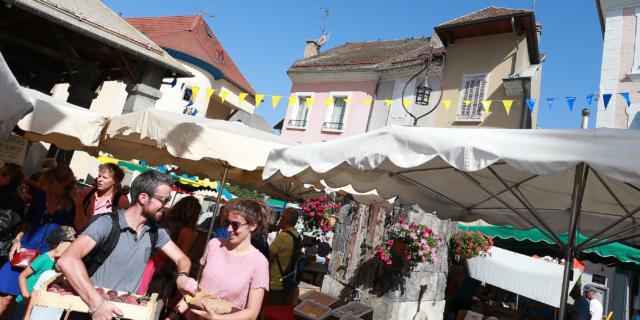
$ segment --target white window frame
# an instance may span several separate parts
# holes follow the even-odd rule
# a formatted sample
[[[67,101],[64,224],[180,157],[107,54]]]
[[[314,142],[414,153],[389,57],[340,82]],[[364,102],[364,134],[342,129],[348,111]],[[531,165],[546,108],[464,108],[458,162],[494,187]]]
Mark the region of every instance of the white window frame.
[[[458,105],[458,108],[456,116],[456,122],[483,122],[486,115],[484,109],[481,104],[481,101],[486,99],[488,95],[488,91],[490,82],[490,73],[478,73],[474,74],[463,74],[463,77],[461,85],[460,94]],[[463,105],[464,107],[465,82],[470,78],[476,78],[478,77],[484,77],[486,82],[484,89],[483,95],[479,101],[480,105],[480,117],[476,119],[463,117],[461,115]]]
[[[307,113],[305,119],[305,124],[302,126],[295,125],[288,123],[292,120],[296,120],[299,111],[300,105],[300,97],[307,98],[314,98],[316,92],[297,92],[292,95],[298,98],[298,99],[291,108],[293,109],[290,112],[286,127],[289,129],[306,130],[309,126],[309,115],[311,114],[313,106],[312,105],[307,107]],[[292,96],[288,96],[285,102],[288,106],[289,101],[287,100]]]
[[[329,97],[331,100],[332,98],[334,102],[330,106],[326,106],[326,108],[321,129],[322,132],[335,132],[339,133],[344,132],[347,123],[349,107],[351,103],[352,92],[344,91],[336,91],[334,92],[330,92]],[[334,108],[335,98],[337,97],[351,100],[345,104],[345,110],[344,115],[342,121],[343,124],[342,129],[336,129],[324,128],[324,122],[331,122],[333,115]]]

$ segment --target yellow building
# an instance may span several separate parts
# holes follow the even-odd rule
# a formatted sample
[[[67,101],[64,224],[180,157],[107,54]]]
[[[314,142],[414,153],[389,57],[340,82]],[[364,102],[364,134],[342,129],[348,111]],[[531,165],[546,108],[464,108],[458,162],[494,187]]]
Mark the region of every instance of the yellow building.
[[[541,30],[540,25],[536,23],[533,11],[493,7],[489,7],[433,27],[436,33],[446,50],[446,61],[441,72],[443,91],[442,101],[452,101],[448,109],[441,104],[437,109],[433,126],[438,127],[471,127],[528,128],[536,127],[542,65],[545,56],[539,53],[538,44]],[[502,100],[513,100],[508,114]],[[526,99],[537,99],[534,108],[530,110]],[[491,101],[487,113],[482,101]]]

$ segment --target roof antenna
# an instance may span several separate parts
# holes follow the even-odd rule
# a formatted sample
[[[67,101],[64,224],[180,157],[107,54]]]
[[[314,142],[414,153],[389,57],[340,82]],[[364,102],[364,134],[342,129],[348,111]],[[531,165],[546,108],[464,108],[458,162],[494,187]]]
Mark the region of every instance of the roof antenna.
[[[328,20],[329,15],[330,15],[328,6],[327,8],[320,7],[317,3],[312,3],[323,12],[324,17],[324,21],[321,33],[321,37],[317,41],[320,46],[324,45],[329,39],[331,35],[326,32],[326,28]]]
[[[209,13],[210,5],[209,6],[208,4],[206,9],[202,9],[195,6],[194,5],[195,10],[201,14],[206,20],[206,18],[210,19],[210,22],[213,22],[215,19],[215,15]]]
[[[535,0],[532,0],[532,11],[535,11]]]

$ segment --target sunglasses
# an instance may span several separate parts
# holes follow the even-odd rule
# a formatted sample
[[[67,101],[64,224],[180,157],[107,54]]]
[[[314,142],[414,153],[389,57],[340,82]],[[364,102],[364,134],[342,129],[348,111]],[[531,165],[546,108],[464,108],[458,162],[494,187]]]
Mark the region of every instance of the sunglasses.
[[[242,227],[248,224],[249,223],[245,223],[243,224],[236,221],[231,221],[227,219],[226,218],[223,222],[225,226],[229,226],[230,225],[232,227],[233,231],[236,231]]]
[[[153,195],[152,198],[154,198],[160,201],[163,205],[168,203],[171,199],[171,197],[169,196],[165,196]]]

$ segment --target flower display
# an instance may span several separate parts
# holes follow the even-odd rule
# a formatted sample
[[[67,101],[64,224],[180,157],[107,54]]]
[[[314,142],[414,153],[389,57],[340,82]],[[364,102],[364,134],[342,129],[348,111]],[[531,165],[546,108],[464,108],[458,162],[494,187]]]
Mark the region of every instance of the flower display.
[[[475,232],[465,231],[459,230],[451,236],[451,248],[453,253],[468,258],[479,256],[483,257],[488,255],[491,256],[490,250],[494,243],[491,236],[485,236],[479,231]]]
[[[437,254],[438,249],[442,244],[443,240],[440,236],[435,234],[432,229],[425,225],[421,225],[413,223],[408,224],[404,218],[400,218],[398,223],[396,223],[386,231],[386,236],[383,242],[377,245],[375,254],[372,259],[378,259],[388,265],[393,263],[392,258],[392,250],[401,258],[412,264],[422,262],[433,263],[437,263],[438,259]]]
[[[327,197],[322,196],[319,200],[310,199],[306,199],[304,203],[300,207],[302,212],[301,216],[302,222],[306,231],[314,230],[319,228],[323,233],[328,232],[333,226],[340,212],[341,206]]]

